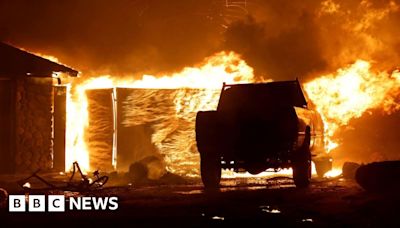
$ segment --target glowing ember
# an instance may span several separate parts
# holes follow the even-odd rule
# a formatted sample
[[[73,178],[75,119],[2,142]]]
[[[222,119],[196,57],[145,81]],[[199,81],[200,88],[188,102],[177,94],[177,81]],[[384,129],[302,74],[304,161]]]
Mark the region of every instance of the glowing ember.
[[[400,74],[398,69],[390,74],[385,72],[375,72],[371,71],[370,63],[362,60],[358,60],[352,65],[346,68],[340,69],[334,74],[322,76],[304,85],[306,91],[308,96],[315,105],[317,110],[322,116],[324,122],[327,147],[328,152],[340,145],[333,138],[335,133],[339,127],[347,125],[351,119],[361,117],[366,111],[377,108],[380,108],[388,113],[398,110],[400,106],[396,101],[396,97],[400,90]]]
[[[271,207],[272,206],[260,206],[261,211],[266,212],[266,213],[277,214],[281,213],[281,211],[279,209]]]

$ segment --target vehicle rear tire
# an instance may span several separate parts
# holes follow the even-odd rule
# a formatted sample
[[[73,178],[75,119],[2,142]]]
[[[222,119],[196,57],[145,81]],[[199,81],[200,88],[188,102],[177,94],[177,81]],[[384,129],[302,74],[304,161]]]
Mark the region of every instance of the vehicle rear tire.
[[[324,158],[322,159],[316,160],[314,161],[317,175],[321,178],[324,177],[325,173],[326,173],[332,169],[332,160],[329,158]]]
[[[293,175],[293,179],[296,186],[296,187],[303,188],[308,187],[310,183],[311,175],[311,154],[309,149],[302,149],[304,150],[299,150],[297,156],[293,159],[292,163]]]
[[[294,164],[293,167],[293,179],[296,186],[296,187],[303,188],[308,187],[310,183],[311,173],[311,162],[309,161],[306,161],[302,162],[295,162],[298,164]]]
[[[218,188],[220,183],[221,177],[221,160],[216,151],[210,150],[205,150],[207,151],[203,151],[199,154],[201,155],[201,160],[200,164],[201,168],[201,177],[203,184],[206,189],[214,189]]]

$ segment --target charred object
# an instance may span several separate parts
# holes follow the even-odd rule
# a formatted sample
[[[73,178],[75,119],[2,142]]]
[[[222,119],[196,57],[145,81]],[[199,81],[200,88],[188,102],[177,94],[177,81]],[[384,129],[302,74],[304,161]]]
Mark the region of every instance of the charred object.
[[[323,123],[320,115],[309,107],[298,80],[293,81],[269,82],[271,83],[223,85],[217,110],[197,112],[196,121],[196,141],[201,160],[201,175],[203,183],[206,188],[213,188],[218,187],[221,176],[221,169],[232,169],[237,172],[247,171],[252,174],[257,174],[271,168],[278,170],[282,168],[293,168],[293,178],[297,187],[305,187],[309,185],[311,174],[311,160],[315,162],[318,175],[322,176],[332,168],[332,159],[325,153]]]
[[[48,190],[58,190],[67,191],[86,192],[100,189],[106,184],[109,178],[108,176],[101,176],[97,169],[93,174],[94,180],[93,180],[83,173],[78,163],[74,161],[73,166],[70,178],[66,184],[62,185],[58,185],[54,184],[40,176],[37,174],[41,171],[38,170],[28,177],[22,180],[18,181],[19,186],[27,191]],[[36,179],[43,183],[47,187],[42,189],[32,189],[29,183],[30,179]],[[75,180],[76,175],[77,172],[79,176],[79,180]]]
[[[355,179],[356,172],[359,167],[360,167],[360,164],[353,162],[345,162],[343,165],[342,170],[342,174],[343,178],[350,179]]]
[[[148,156],[138,161],[133,163],[130,165],[128,173],[126,174],[128,179],[136,185],[150,185],[171,184],[187,184],[187,181],[183,178],[175,174],[166,171],[163,164],[161,158],[154,156]]]
[[[358,184],[366,190],[373,192],[396,192],[400,190],[400,161],[385,161],[381,162],[376,162],[361,166],[357,169],[356,173],[355,178]]]

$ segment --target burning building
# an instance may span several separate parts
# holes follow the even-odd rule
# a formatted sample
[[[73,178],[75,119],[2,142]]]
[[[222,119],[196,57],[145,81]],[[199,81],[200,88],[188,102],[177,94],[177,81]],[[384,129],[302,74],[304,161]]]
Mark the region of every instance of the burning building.
[[[66,109],[65,114],[66,129],[54,128],[54,149],[59,145],[65,158],[64,166],[59,170],[69,170],[72,162],[77,161],[86,170],[127,170],[130,164],[150,156],[155,156],[164,161],[167,170],[180,174],[191,176],[198,174],[198,157],[193,137],[194,115],[198,110],[214,108],[222,83],[250,82],[293,79],[299,77],[310,99],[322,116],[326,128],[327,150],[342,155],[346,159],[362,161],[363,142],[347,147],[355,141],[343,144],[340,132],[352,128],[352,120],[365,116],[372,111],[383,110],[384,115],[398,112],[399,71],[392,68],[397,66],[399,58],[397,32],[399,6],[396,1],[376,2],[370,0],[355,2],[326,0],[305,4],[301,1],[275,2],[254,0],[250,1],[216,1],[211,4],[176,1],[172,4],[164,1],[137,1],[130,3],[68,3],[64,5],[40,3],[15,4],[10,2],[3,5],[1,17],[4,21],[3,39],[13,41],[31,49],[51,53],[82,70],[82,78],[68,85],[58,86],[57,90],[66,90]],[[60,26],[48,27],[45,22],[56,20]],[[55,143],[65,133],[65,145]],[[69,32],[65,27],[74,28],[74,32]],[[26,31],[33,36],[26,38]],[[21,11],[21,16],[12,12]],[[32,21],[32,17],[42,18]]]
[[[210,108],[214,108],[217,104],[221,86],[223,82],[237,83],[254,81],[253,70],[235,53],[220,52],[206,58],[196,66],[188,67],[177,73],[158,77],[146,75],[139,81],[132,78],[114,78],[110,76],[95,77],[74,85],[67,107],[67,146],[66,150],[67,168],[76,160],[87,170],[99,169],[109,171],[116,170],[127,171],[131,163],[153,158],[151,173],[156,177],[166,170],[184,176],[198,176],[199,157],[196,148],[194,126],[197,111]]]
[[[66,79],[61,86],[52,76],[54,72],[63,72],[73,76],[77,75],[76,71],[25,52],[5,45],[8,49],[44,62],[42,67],[28,67],[22,72],[12,73],[12,69],[3,75],[24,75],[7,80],[3,80],[5,88],[14,85],[17,90],[15,106],[15,127],[8,119],[12,116],[10,111],[5,114],[3,118],[6,125],[5,138],[14,135],[8,133],[15,131],[15,150],[3,151],[6,159],[1,161],[15,161],[15,170],[32,170],[38,168],[55,168],[61,171],[68,171],[74,161],[78,161],[84,170],[127,171],[132,163],[144,161],[151,172],[149,176],[156,178],[168,171],[184,176],[199,176],[199,159],[194,136],[194,122],[196,113],[201,110],[214,109],[217,104],[222,82],[233,83],[256,82],[253,70],[239,55],[233,52],[220,52],[206,58],[200,63],[170,75],[145,75],[139,80],[127,77],[97,76],[70,83]],[[327,151],[335,150],[340,143],[336,133],[353,119],[372,109],[382,109],[386,113],[395,112],[399,107],[396,101],[398,96],[399,78],[398,69],[391,72],[376,72],[370,69],[370,62],[359,60],[333,74],[320,77],[304,84],[305,92],[324,120]],[[36,103],[20,104],[26,99],[35,98]],[[22,64],[13,59],[13,64],[4,64],[3,70],[17,63]],[[3,96],[5,106],[13,101]],[[37,113],[41,113],[39,117],[25,118]],[[13,145],[3,141],[6,148]],[[28,92],[33,95],[26,98]],[[40,98],[46,101],[36,102]]]
[[[57,88],[58,79],[54,78],[57,73],[65,73],[72,77],[76,77],[78,72],[70,68],[35,55],[11,46],[4,43],[0,43],[0,122],[1,126],[0,131],[0,154],[1,158],[0,173],[26,172],[38,169],[50,169],[59,166],[63,166],[63,164],[57,164],[64,155],[56,149],[63,147],[62,136],[55,137],[59,129],[62,124],[58,125],[60,121],[56,115],[55,111],[61,103],[56,103],[59,91]]]

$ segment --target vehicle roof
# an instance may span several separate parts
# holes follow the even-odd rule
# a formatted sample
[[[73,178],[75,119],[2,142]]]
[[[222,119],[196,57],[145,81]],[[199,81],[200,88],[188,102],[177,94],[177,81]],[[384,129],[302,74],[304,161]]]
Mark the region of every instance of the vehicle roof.
[[[304,95],[299,81],[297,80],[285,81],[280,81],[264,83],[235,84],[224,84],[223,89],[224,94],[228,90],[235,91],[242,94],[244,93],[249,94],[249,93],[254,94],[260,94],[262,95],[267,94],[268,98],[274,98],[276,103],[294,106],[299,107],[306,107],[307,103],[306,99]]]

